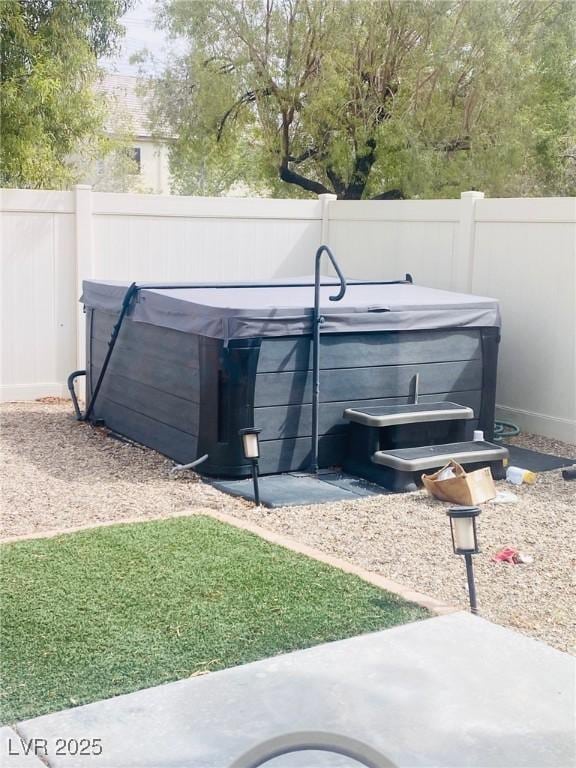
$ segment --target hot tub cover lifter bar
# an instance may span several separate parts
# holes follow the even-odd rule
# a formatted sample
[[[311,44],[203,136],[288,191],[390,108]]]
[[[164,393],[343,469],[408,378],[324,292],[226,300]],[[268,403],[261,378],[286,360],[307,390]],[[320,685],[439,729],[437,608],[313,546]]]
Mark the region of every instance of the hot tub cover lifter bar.
[[[313,328],[313,387],[312,410],[312,452],[311,471],[316,474],[318,470],[319,415],[320,389],[320,362],[319,358],[320,352],[320,329],[324,319],[320,314],[320,264],[324,252],[328,256],[340,280],[340,287],[338,293],[329,297],[330,301],[335,302],[340,301],[345,295],[347,286],[346,281],[332,252],[327,245],[321,245],[316,252],[315,261],[315,282]]]

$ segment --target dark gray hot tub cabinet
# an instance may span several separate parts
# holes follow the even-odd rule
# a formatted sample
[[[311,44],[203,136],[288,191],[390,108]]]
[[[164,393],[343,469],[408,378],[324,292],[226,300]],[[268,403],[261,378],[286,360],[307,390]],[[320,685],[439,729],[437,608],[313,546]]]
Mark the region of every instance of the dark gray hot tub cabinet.
[[[188,463],[204,453],[210,458],[198,469],[210,476],[244,477],[250,475],[250,465],[244,460],[238,430],[249,425],[261,428],[261,472],[265,474],[306,469],[310,463],[312,424],[311,320],[313,291],[310,287],[283,288],[202,288],[140,291],[124,321],[92,416],[114,431],[154,449],[180,463]],[[411,403],[418,373],[420,403],[448,401],[472,408],[475,417],[466,422],[467,440],[475,428],[483,429],[487,439],[492,439],[499,332],[499,312],[495,300],[406,285],[356,285],[351,282],[344,300],[336,306],[326,306],[321,345],[320,467],[344,464],[349,426],[343,415],[345,409]],[[127,284],[85,281],[83,298],[87,322],[87,398],[95,387]],[[334,287],[322,288],[327,297]]]

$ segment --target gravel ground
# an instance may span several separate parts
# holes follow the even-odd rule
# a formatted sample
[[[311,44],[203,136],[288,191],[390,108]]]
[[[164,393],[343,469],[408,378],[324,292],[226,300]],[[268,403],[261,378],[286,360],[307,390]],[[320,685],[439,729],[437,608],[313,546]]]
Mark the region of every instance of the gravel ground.
[[[193,508],[233,510],[250,504],[224,495],[191,473],[181,473],[176,480],[168,473],[174,463],[151,450],[110,437],[106,431],[74,420],[70,402],[46,398],[45,402],[6,403],[0,407],[2,458],[2,508],[0,537],[32,535],[115,520],[147,519],[180,514]]]
[[[452,555],[448,521],[444,513],[448,506],[427,496],[424,492],[374,497],[352,502],[266,510],[220,493],[193,476],[170,479],[169,472],[172,463],[152,451],[108,437],[104,431],[74,421],[69,402],[8,403],[2,406],[3,482],[2,537],[32,535],[113,520],[142,519],[218,509],[234,516],[251,520],[450,603],[467,607],[463,559]],[[501,481],[499,488],[513,491],[518,497],[517,504],[483,504],[478,531],[482,550],[475,560],[480,612],[487,618],[540,639],[560,649],[574,652],[576,591],[576,541],[574,519],[576,508],[576,483],[564,482],[559,471],[539,474],[535,485],[516,488]],[[561,455],[576,456],[576,447],[541,437],[525,435],[516,438],[517,444]],[[493,564],[490,557],[504,546],[514,546],[535,559],[530,565]]]

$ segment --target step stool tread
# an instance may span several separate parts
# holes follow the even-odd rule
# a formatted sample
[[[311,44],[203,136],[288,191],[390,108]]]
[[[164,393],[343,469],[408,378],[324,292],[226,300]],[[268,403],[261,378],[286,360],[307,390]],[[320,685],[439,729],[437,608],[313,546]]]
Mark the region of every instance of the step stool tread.
[[[419,423],[435,421],[462,420],[473,419],[474,413],[471,408],[450,402],[433,402],[429,403],[407,404],[361,408],[349,408],[344,411],[344,419],[368,426],[380,427],[400,424]]]
[[[460,464],[501,461],[508,457],[508,449],[485,441],[467,441],[465,442],[378,451],[372,457],[372,462],[403,471],[416,471],[422,469],[428,469],[440,466],[452,459]]]

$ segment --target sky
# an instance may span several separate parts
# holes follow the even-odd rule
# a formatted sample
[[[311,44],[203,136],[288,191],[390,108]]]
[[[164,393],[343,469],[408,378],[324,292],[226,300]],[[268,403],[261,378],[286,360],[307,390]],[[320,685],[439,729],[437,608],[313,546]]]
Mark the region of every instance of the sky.
[[[154,62],[149,62],[144,65],[146,73],[151,74],[162,69],[170,50],[175,48],[180,50],[178,43],[168,38],[165,32],[155,27],[155,9],[159,4],[158,0],[136,0],[135,6],[120,19],[126,31],[119,54],[113,58],[105,58],[100,62],[104,69],[111,72],[135,76],[139,74],[140,65],[130,65],[129,60],[132,55],[146,48],[152,53]]]

